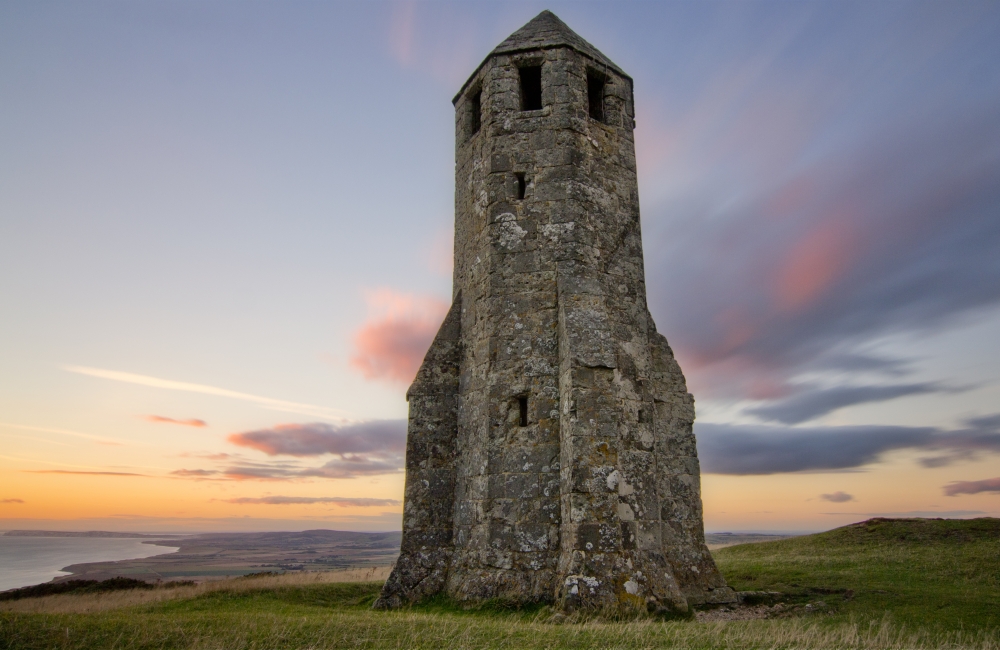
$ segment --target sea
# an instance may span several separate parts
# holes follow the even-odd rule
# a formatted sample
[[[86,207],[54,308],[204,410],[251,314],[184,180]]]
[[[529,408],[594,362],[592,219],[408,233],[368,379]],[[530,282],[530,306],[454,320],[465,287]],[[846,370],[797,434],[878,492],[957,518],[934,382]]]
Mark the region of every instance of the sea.
[[[39,584],[69,573],[61,569],[70,565],[82,563],[136,559],[175,552],[179,548],[142,543],[149,539],[65,537],[28,537],[0,535],[0,591]]]

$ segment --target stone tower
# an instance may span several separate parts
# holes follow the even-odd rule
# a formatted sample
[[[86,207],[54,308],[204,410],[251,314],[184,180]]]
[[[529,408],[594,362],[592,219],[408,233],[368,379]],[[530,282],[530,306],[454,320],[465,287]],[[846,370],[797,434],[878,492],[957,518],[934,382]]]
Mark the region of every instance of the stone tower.
[[[394,608],[440,592],[460,600],[504,599],[522,602],[550,602],[566,608],[614,608],[686,611],[689,604],[735,601],[704,544],[699,467],[692,427],[695,406],[667,340],[657,332],[646,303],[635,157],[632,78],[546,10],[495,48],[456,95],[456,185],[453,304],[407,394],[409,408],[402,551],[375,607]]]

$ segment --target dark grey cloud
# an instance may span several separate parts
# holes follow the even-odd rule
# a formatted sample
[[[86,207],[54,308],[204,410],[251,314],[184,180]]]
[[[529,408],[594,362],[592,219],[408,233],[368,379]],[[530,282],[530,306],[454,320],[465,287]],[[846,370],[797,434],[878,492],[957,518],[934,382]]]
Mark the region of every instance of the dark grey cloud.
[[[967,430],[945,431],[929,427],[876,426],[799,427],[696,423],[695,428],[702,470],[707,473],[742,475],[758,475],[790,472],[847,470],[878,462],[885,453],[903,449],[939,452],[938,458],[946,458],[944,465],[986,453],[1000,453],[1000,433]]]
[[[399,454],[405,450],[406,420],[375,420],[340,426],[335,426],[327,423],[283,424],[271,428],[229,435],[228,439],[231,443],[260,450],[269,455],[314,456],[333,454],[344,456],[362,454]]]
[[[984,432],[996,432],[1000,431],[1000,414],[992,414],[994,415],[971,418],[964,421],[965,425],[972,429]]]
[[[337,497],[306,497],[284,496],[268,496],[266,497],[242,497],[223,500],[229,503],[238,504],[294,505],[301,504],[332,504],[344,507],[352,506],[356,507],[399,506],[402,502],[394,499]]]
[[[901,359],[896,359],[860,354],[843,353],[830,355],[820,359],[817,365],[823,368],[834,370],[841,370],[853,372],[874,372],[894,376],[900,376],[912,372],[912,361]]]
[[[1000,416],[993,415],[968,419],[963,422],[966,427],[938,437],[926,449],[941,452],[936,455],[921,458],[919,462],[926,467],[940,467],[950,465],[956,462],[976,459],[984,452],[1000,452]]]
[[[220,473],[216,470],[194,469],[179,469],[171,472],[171,475],[186,478],[206,478],[214,476]]]
[[[913,383],[907,384],[872,386],[842,386],[831,388],[814,388],[806,389],[788,398],[747,410],[748,413],[766,421],[773,421],[788,424],[796,424],[811,420],[841,408],[859,404],[879,402],[910,395],[953,391],[936,383]]]
[[[842,491],[837,491],[830,494],[821,494],[820,499],[831,502],[838,503],[846,502],[854,500],[854,496]]]
[[[974,481],[959,481],[950,483],[943,488],[944,494],[948,496],[956,496],[960,494],[976,494],[986,492],[1000,493],[1000,477]]]
[[[406,420],[377,420],[341,426],[336,426],[325,423],[283,424],[267,429],[233,434],[227,439],[234,444],[259,450],[271,456],[291,456],[304,457],[328,455],[337,456],[319,467],[304,467],[299,463],[288,461],[275,461],[264,463],[241,461],[231,464],[220,472],[225,476],[234,479],[290,480],[300,478],[350,478],[399,472],[403,468],[406,438]]]
[[[932,428],[923,428],[888,426],[822,427],[792,428],[788,427],[695,423],[698,451],[703,471],[709,473],[745,475],[754,475],[804,471],[840,470],[859,467],[877,461],[883,453],[896,449],[919,447],[927,444],[937,431]]]

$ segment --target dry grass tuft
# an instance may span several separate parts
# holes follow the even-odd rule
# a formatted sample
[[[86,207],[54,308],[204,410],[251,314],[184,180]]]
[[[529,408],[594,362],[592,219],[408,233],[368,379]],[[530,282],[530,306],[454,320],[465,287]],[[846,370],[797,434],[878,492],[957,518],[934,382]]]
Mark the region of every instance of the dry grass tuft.
[[[253,575],[228,579],[207,581],[194,585],[171,586],[169,582],[153,590],[138,589],[88,594],[67,594],[0,602],[0,612],[63,614],[76,614],[91,613],[181,599],[189,599],[209,593],[222,591],[235,593],[298,586],[306,586],[327,583],[382,582],[388,577],[391,567],[371,567],[327,572],[294,572],[277,575]]]

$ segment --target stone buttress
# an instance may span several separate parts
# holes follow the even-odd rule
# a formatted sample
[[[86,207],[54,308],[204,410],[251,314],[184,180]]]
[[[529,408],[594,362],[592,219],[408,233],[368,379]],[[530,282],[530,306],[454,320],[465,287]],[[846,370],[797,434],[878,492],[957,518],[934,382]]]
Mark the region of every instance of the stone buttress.
[[[704,544],[699,468],[693,432],[694,403],[666,339],[656,331],[646,303],[634,142],[632,79],[552,14],[545,11],[496,47],[456,96],[456,207],[453,305],[410,390],[402,553],[376,607],[396,607],[441,592],[459,600],[501,599],[522,602],[552,602],[566,608],[617,608],[686,611],[691,604],[735,601]]]

